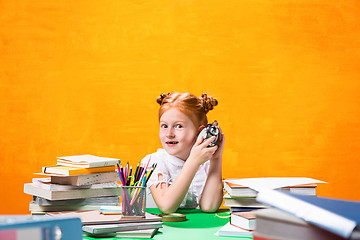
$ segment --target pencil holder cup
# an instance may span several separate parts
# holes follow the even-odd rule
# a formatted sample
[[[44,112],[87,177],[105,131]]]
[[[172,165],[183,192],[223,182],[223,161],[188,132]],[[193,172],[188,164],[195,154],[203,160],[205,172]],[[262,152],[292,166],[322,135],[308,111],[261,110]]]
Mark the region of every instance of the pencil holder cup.
[[[125,217],[145,217],[146,207],[146,187],[127,186],[123,186],[122,189],[123,189],[122,196],[122,216]]]

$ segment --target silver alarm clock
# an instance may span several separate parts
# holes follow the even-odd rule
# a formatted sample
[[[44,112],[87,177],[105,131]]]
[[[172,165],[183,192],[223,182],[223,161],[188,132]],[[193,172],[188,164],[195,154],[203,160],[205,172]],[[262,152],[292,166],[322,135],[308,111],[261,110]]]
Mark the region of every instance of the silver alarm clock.
[[[218,122],[216,120],[212,123],[207,125],[199,134],[197,140],[201,138],[202,138],[205,140],[213,136],[217,137],[210,143],[208,147],[210,147],[215,146],[219,138],[220,131],[218,126]]]

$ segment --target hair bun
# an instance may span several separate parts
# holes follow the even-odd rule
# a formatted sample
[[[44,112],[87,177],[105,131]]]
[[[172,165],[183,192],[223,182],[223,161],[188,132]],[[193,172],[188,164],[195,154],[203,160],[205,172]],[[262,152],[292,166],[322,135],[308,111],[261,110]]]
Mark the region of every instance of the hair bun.
[[[163,101],[166,97],[170,95],[170,93],[167,94],[163,93],[156,99],[156,100],[159,105],[162,105]]]
[[[207,113],[214,108],[214,106],[218,105],[218,103],[217,99],[214,98],[207,95],[207,93],[203,93],[201,97],[199,97],[199,99],[202,105],[205,112],[206,113]]]

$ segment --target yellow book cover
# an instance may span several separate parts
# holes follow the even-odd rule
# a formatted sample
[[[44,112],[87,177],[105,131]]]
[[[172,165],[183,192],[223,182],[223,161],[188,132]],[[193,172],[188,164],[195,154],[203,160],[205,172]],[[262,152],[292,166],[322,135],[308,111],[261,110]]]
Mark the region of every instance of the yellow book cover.
[[[93,168],[87,168],[71,167],[67,166],[53,165],[55,166],[50,166],[42,167],[42,173],[51,175],[64,176],[68,176],[79,175],[95,173],[108,172],[116,171],[114,166],[95,167]]]

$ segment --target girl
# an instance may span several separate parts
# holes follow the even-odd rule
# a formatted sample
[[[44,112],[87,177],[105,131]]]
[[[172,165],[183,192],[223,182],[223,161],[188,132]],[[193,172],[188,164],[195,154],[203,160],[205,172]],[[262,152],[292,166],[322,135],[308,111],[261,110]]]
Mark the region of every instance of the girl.
[[[222,132],[216,145],[212,147],[206,147],[216,138],[214,137],[205,140],[201,138],[197,140],[197,136],[200,132],[208,123],[206,114],[218,104],[217,100],[204,94],[198,98],[192,94],[188,93],[175,93],[163,94],[156,100],[160,104],[159,115],[160,129],[159,134],[161,143],[163,147],[156,152],[145,157],[141,162],[145,165],[151,156],[150,166],[154,163],[158,164],[150,178],[147,185],[150,189],[153,199],[160,210],[165,213],[175,212],[179,208],[195,208],[199,206],[202,211],[207,212],[213,212],[217,210],[221,204],[223,199],[222,176],[222,155],[224,143],[224,138]]]

